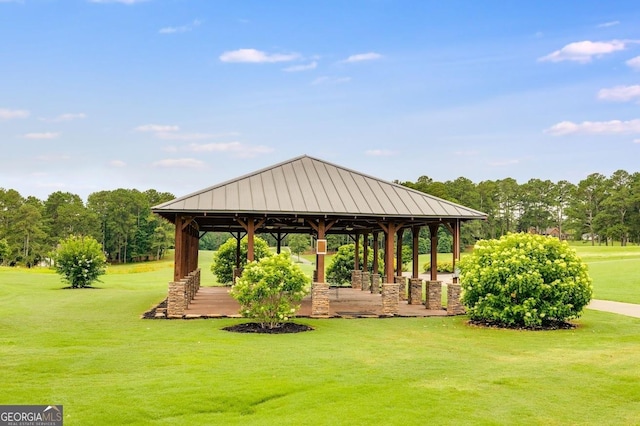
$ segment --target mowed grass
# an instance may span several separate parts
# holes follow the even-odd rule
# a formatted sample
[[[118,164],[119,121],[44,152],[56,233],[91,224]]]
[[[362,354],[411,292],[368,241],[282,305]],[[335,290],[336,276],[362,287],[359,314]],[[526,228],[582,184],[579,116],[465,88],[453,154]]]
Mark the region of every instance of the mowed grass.
[[[220,328],[243,320],[140,320],[139,315],[166,296],[167,281],[172,278],[171,261],[111,267],[97,289],[65,290],[58,276],[45,270],[33,271],[0,268],[0,360],[3,381],[0,404],[64,404],[65,425],[155,424],[160,425],[308,425],[539,424],[637,424],[640,402],[640,319],[587,310],[574,330],[531,332],[468,327],[465,317],[415,319],[297,320],[315,327],[315,331],[292,335],[250,335],[227,333]]]

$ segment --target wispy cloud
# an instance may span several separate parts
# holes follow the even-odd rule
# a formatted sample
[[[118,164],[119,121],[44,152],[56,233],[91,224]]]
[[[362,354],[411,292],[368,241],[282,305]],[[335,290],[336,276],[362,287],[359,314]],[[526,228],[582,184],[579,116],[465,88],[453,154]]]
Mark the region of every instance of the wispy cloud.
[[[125,162],[121,160],[113,160],[108,163],[108,165],[111,167],[118,168],[122,168],[126,166],[126,162]]]
[[[618,25],[621,22],[616,20],[617,21],[613,21],[602,23],[596,26],[599,28],[606,28]]]
[[[0,108],[0,120],[8,120],[13,119],[26,118],[30,115],[29,111],[23,110],[15,110]]]
[[[640,144],[640,139],[634,139],[633,142],[637,144]]]
[[[317,63],[318,62],[314,61],[313,62],[303,65],[297,65],[288,67],[283,69],[283,71],[288,72],[299,72],[303,71],[312,70],[316,68],[317,67]]]
[[[194,20],[189,24],[180,26],[170,27],[165,27],[160,29],[157,33],[164,34],[173,34],[180,33],[189,32],[198,27],[203,23],[199,20]]]
[[[297,59],[301,56],[296,53],[268,53],[254,49],[239,49],[237,50],[224,52],[219,58],[222,62],[237,63],[266,63],[289,62]]]
[[[43,132],[41,133],[28,133],[23,135],[24,138],[29,139],[40,140],[55,139],[59,137],[60,135],[59,133],[51,132]]]
[[[61,122],[74,121],[72,120],[84,119],[87,117],[85,113],[65,113],[53,118],[41,118],[41,121],[50,122],[50,123]]]
[[[502,160],[498,160],[494,161],[488,163],[489,166],[496,167],[501,167],[519,164],[521,160],[517,159],[506,159]]]
[[[152,166],[160,168],[200,168],[204,166],[204,162],[195,159],[189,158],[181,158],[177,159],[165,159],[152,163]]]
[[[632,100],[636,98],[640,99],[640,85],[633,85],[631,86],[616,86],[612,88],[606,88],[599,91],[597,95],[598,99],[610,101],[624,102]]]
[[[322,76],[315,79],[311,82],[312,85],[331,84],[342,84],[351,81],[351,77],[334,77]]]
[[[350,56],[346,59],[341,62],[350,63],[366,61],[375,60],[379,59],[383,57],[381,54],[373,52],[367,52],[369,53],[364,53],[352,55]]]
[[[172,132],[179,131],[179,127],[176,125],[171,125],[149,124],[145,124],[147,125],[142,125],[135,128],[134,130],[142,132]]]
[[[62,154],[51,154],[47,155],[41,155],[35,158],[39,161],[50,163],[56,163],[58,162],[70,160],[72,158],[68,155]]]
[[[593,58],[598,58],[614,52],[623,50],[631,43],[636,43],[636,41],[613,40],[604,42],[581,41],[568,44],[560,49],[555,51],[550,54],[538,59],[540,61],[556,62],[567,61],[573,61],[581,63],[587,63],[591,62]]]
[[[215,152],[232,153],[235,157],[250,158],[263,154],[273,152],[273,148],[260,145],[255,146],[239,143],[241,142],[233,141],[235,142],[200,144],[190,144],[188,150],[195,152]]]
[[[604,121],[585,121],[581,123],[576,123],[569,121],[564,121],[556,124],[545,130],[545,133],[556,136],[560,136],[574,134],[594,134],[599,135],[640,133],[640,119],[625,121],[618,120]]]
[[[384,149],[374,149],[372,150],[367,150],[365,151],[365,155],[369,156],[380,157],[387,157],[396,155],[396,152],[390,150]]]
[[[155,134],[159,139],[168,140],[187,141],[206,140],[215,138],[221,136],[221,135],[205,133],[183,133],[163,132],[159,132]]]
[[[637,71],[640,71],[640,56],[638,56],[631,59],[630,59],[625,62],[628,66]]]

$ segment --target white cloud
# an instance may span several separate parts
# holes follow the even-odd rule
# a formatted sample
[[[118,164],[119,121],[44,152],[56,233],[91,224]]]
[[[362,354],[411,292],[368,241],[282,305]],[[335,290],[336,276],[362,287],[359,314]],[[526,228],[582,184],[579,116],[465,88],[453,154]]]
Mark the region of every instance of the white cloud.
[[[221,54],[219,58],[222,62],[241,63],[272,63],[293,61],[297,59],[301,56],[297,53],[281,54],[276,53],[272,54],[267,53],[254,49],[240,49],[233,51],[228,51]]]
[[[633,85],[631,86],[616,86],[612,88],[602,89],[598,92],[598,99],[604,100],[613,101],[623,102],[632,100],[634,98],[640,98],[640,85]]]
[[[349,63],[366,61],[371,60],[376,60],[382,58],[382,55],[374,52],[368,52],[370,53],[365,53],[352,55],[350,56],[345,60],[343,62]]]
[[[12,110],[8,109],[0,108],[0,120],[7,120],[21,118],[26,118],[30,115],[29,111],[23,110]]]
[[[605,28],[615,26],[621,23],[619,22],[621,21],[612,21],[608,22],[602,23],[596,26],[599,28]]]
[[[395,155],[397,154],[393,151],[384,149],[375,149],[371,150],[367,150],[365,151],[365,155],[370,156],[382,157],[386,157]]]
[[[640,133],[640,119],[626,121],[616,120],[595,122],[589,121],[585,121],[581,123],[576,123],[569,121],[564,121],[556,124],[545,130],[545,133],[558,136],[573,134],[617,134]]]
[[[179,159],[166,159],[155,162],[152,164],[154,167],[165,168],[200,168],[204,166],[204,164],[202,161],[190,158],[181,158]]]
[[[194,20],[189,24],[181,26],[173,27],[165,27],[157,31],[161,34],[171,34],[188,32],[201,25],[202,21],[198,20]]]
[[[317,67],[317,63],[318,62],[314,61],[310,63],[305,65],[297,65],[288,67],[283,69],[283,71],[288,72],[297,72],[315,69]]]
[[[179,130],[179,127],[175,125],[166,125],[150,124],[142,125],[135,128],[134,130],[144,132],[174,132]]]
[[[65,113],[53,118],[43,118],[40,120],[47,122],[65,122],[79,119],[83,119],[87,117],[86,114],[82,113]]]
[[[256,146],[248,145],[235,141],[234,142],[222,143],[198,144],[190,144],[188,150],[195,152],[221,152],[234,154],[234,156],[244,158],[251,158],[261,154],[265,154],[273,152],[273,148],[260,145]]]
[[[634,139],[633,142],[639,144],[640,144],[640,139]]]
[[[626,64],[630,67],[635,70],[640,71],[640,56],[638,56],[626,61]]]
[[[181,133],[163,132],[159,132],[155,134],[159,139],[168,140],[179,140],[183,141],[204,140],[211,139],[219,136],[219,135],[203,133]]]
[[[70,160],[72,158],[68,155],[60,154],[61,155],[52,154],[50,155],[41,155],[35,158],[37,159],[37,160],[45,162],[53,163]]]
[[[124,161],[120,160],[113,160],[108,163],[109,166],[117,168],[121,168],[126,166],[126,164]]]
[[[352,79],[349,77],[333,77],[323,76],[317,78],[311,82],[312,85],[329,84],[340,84],[349,82]]]
[[[567,60],[582,63],[588,63],[595,57],[601,57],[601,56],[625,49],[628,43],[635,43],[635,41],[631,41],[611,40],[613,41],[603,42],[581,41],[568,44],[559,50],[557,50],[548,55],[537,59],[541,61],[558,62]]]
[[[49,132],[44,132],[40,133],[28,133],[22,136],[25,138],[28,139],[40,140],[55,139],[59,137],[60,135],[59,133]]]

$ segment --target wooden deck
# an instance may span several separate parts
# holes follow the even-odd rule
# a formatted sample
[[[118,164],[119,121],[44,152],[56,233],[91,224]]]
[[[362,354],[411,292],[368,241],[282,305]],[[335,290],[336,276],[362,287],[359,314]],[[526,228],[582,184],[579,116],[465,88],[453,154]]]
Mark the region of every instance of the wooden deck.
[[[380,294],[372,294],[367,291],[345,287],[346,288],[330,288],[330,317],[357,318],[376,318],[382,316],[382,303]],[[230,287],[201,287],[193,300],[185,312],[185,318],[242,317],[239,313],[240,307],[237,301],[229,295]],[[400,301],[398,317],[416,317],[447,316],[446,310],[427,310],[424,305],[410,305],[405,301]],[[311,299],[309,295],[303,300],[300,308],[296,315],[298,317],[311,317]]]

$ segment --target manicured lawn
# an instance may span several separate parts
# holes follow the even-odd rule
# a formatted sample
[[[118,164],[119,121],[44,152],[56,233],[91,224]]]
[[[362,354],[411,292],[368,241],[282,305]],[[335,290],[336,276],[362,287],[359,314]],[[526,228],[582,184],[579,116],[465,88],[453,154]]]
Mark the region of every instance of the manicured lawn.
[[[193,425],[197,424],[252,425],[316,424],[339,425],[506,424],[636,424],[640,405],[640,319],[587,310],[574,330],[530,332],[473,328],[465,324],[465,318],[329,320],[298,320],[316,327],[315,331],[294,335],[244,335],[225,332],[220,328],[243,320],[141,320],[138,315],[166,296],[166,284],[171,278],[171,261],[111,267],[97,290],[63,290],[57,274],[0,268],[0,359],[3,381],[0,404],[64,404],[65,425],[134,424]]]

